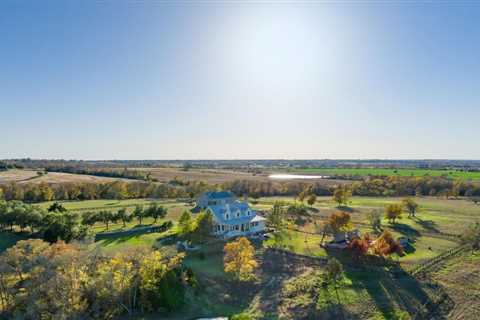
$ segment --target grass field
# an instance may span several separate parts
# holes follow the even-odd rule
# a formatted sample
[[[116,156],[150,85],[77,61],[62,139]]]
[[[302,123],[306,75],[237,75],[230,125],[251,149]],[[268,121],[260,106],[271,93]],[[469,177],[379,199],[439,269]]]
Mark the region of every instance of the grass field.
[[[457,320],[464,319],[477,319],[480,312],[480,253],[472,253],[468,251],[461,255],[457,256],[452,259],[445,262],[430,275],[433,280],[438,282],[445,290],[449,298],[453,301],[451,310],[449,310],[448,319],[453,319]]]
[[[315,318],[338,318],[340,310],[346,318],[360,314],[369,319],[401,319],[408,313],[413,314],[424,306],[436,293],[427,282],[423,283],[405,273],[400,276],[392,276],[391,270],[382,266],[361,268],[352,263],[349,253],[322,249],[319,244],[322,236],[307,234],[301,230],[311,232],[315,231],[313,222],[322,223],[332,213],[339,210],[330,197],[318,197],[316,203],[311,207],[309,219],[303,224],[294,226],[299,230],[288,230],[263,242],[255,242],[259,262],[258,279],[250,285],[236,285],[223,271],[223,242],[202,247],[204,254],[188,253],[184,265],[193,269],[199,282],[199,290],[187,295],[188,306],[180,312],[168,316],[172,319],[189,319],[201,316],[205,317],[226,316],[246,310],[260,319],[295,318],[307,319],[309,312],[313,312]],[[413,247],[404,257],[393,257],[403,268],[408,269],[459,245],[458,240],[448,234],[461,234],[466,226],[475,221],[480,221],[480,206],[466,200],[450,200],[428,197],[414,198],[420,206],[415,220],[405,216],[395,224],[390,224],[383,218],[383,228],[391,231],[395,237],[405,235],[414,240]],[[265,258],[272,265],[282,267],[295,262],[288,260],[271,261],[264,257],[266,247],[272,246],[309,256],[338,258],[344,266],[345,277],[337,293],[343,304],[339,309],[335,290],[329,287],[323,288],[319,295],[311,295],[315,290],[308,286],[318,281],[314,272],[323,268],[312,269],[301,263],[282,271],[276,271],[264,266]],[[61,203],[68,209],[81,213],[90,210],[117,210],[124,207],[132,211],[137,204],[148,206],[153,200],[168,208],[167,220],[177,222],[183,210],[191,209],[191,205],[173,200],[134,199],[130,200],[110,200],[66,201]],[[175,226],[171,230],[161,233],[152,233],[129,235],[121,235],[96,242],[92,246],[110,254],[123,250],[137,250],[142,247],[156,247],[166,256],[177,253],[174,244],[161,244],[160,239],[177,231]],[[462,296],[456,282],[478,279],[477,258],[447,265],[435,274],[436,279],[452,289],[452,294],[462,306],[454,310],[459,315],[473,315],[467,309],[468,303]],[[353,226],[363,232],[373,232],[367,221],[367,212],[376,209],[383,210],[385,205],[403,200],[399,198],[353,197],[344,209],[352,215]],[[276,201],[295,202],[292,197],[269,197],[258,199],[252,206],[257,210],[268,211]],[[0,249],[10,246],[21,238],[3,232],[0,236]],[[475,300],[477,286],[472,282],[468,288]],[[98,224],[94,226],[96,232],[106,232],[104,225]],[[110,225],[109,231],[122,230],[121,224]],[[137,226],[138,222],[134,219],[125,229]],[[158,315],[149,315],[142,319],[155,319]],[[152,219],[145,219],[143,225],[152,224]],[[45,208],[52,202],[39,204]],[[456,265],[461,265],[463,271],[458,271]]]
[[[449,200],[426,197],[414,199],[420,206],[416,218],[412,219],[406,217],[406,213],[396,224],[390,225],[385,218],[382,222],[384,228],[390,230],[396,237],[407,236],[415,241],[414,249],[399,260],[408,266],[429,259],[445,251],[458,245],[458,241],[442,234],[461,234],[466,226],[474,221],[480,221],[480,206],[466,200]],[[80,212],[91,210],[116,210],[125,207],[131,212],[137,204],[147,206],[154,201],[167,208],[168,213],[164,220],[159,220],[158,224],[166,220],[177,221],[183,211],[192,208],[189,204],[172,200],[131,199],[133,200],[108,200],[66,201],[61,203],[68,209]],[[297,253],[315,256],[325,256],[325,251],[319,245],[321,237],[291,230],[280,235],[277,239],[269,239],[265,242],[265,246],[277,246]],[[383,210],[386,205],[391,203],[400,202],[402,198],[352,197],[348,209],[352,217],[353,226],[363,232],[373,232],[368,223],[367,213],[374,209]],[[330,197],[319,197],[311,211],[311,222],[297,227],[308,232],[315,232],[313,221],[321,223],[332,213],[338,210]],[[156,235],[138,235],[115,241],[102,243],[105,247],[115,247],[141,245],[151,245],[155,243]],[[294,199],[290,197],[270,197],[259,199],[253,206],[256,210],[268,211],[276,201],[283,201],[289,203],[294,203]],[[135,218],[124,229],[121,223],[111,224],[108,231],[118,231],[140,226]],[[98,223],[93,227],[96,233],[107,231],[104,224]],[[143,221],[143,225],[151,225],[154,219],[148,218]],[[43,203],[39,205],[46,208],[52,203]]]
[[[83,182],[110,182],[118,180],[132,181],[131,180],[105,177],[101,177],[88,175],[75,174],[55,172],[50,172],[46,174],[42,175],[38,175],[36,170],[30,170],[10,169],[12,170],[0,171],[0,183],[4,183],[15,182],[23,184],[26,183],[33,183],[37,184],[44,183],[60,183]]]
[[[419,177],[424,176],[445,176],[453,178],[480,180],[480,172],[469,172],[454,170],[442,170],[420,169],[412,169],[402,168],[398,169],[378,168],[306,168],[304,169],[294,169],[290,170],[291,173],[312,174],[327,176],[336,175],[361,176],[402,176],[406,177],[411,176]]]
[[[396,224],[389,224],[385,217],[382,221],[383,228],[391,231],[395,237],[406,236],[415,241],[412,249],[405,256],[397,258],[403,265],[410,266],[432,258],[451,248],[458,246],[458,240],[449,234],[461,234],[469,224],[480,220],[480,207],[469,200],[449,200],[426,197],[414,199],[420,205],[416,218],[408,218],[406,212]],[[358,228],[363,233],[367,232],[374,233],[368,222],[367,213],[375,209],[383,211],[387,204],[400,202],[402,198],[353,197],[349,203],[349,207],[345,208],[351,215],[354,228]],[[278,245],[297,253],[316,255],[325,255],[324,250],[318,247],[319,240],[317,235],[307,235],[297,232],[289,232],[288,236],[281,238]],[[330,197],[319,197],[310,212],[310,221],[296,228],[310,232],[315,232],[313,221],[320,225],[331,214],[339,210]],[[289,203],[295,203],[291,197],[272,197],[270,198],[260,198],[254,206],[257,210],[268,211],[276,201],[283,201]],[[272,245],[273,239],[268,239],[267,244]]]

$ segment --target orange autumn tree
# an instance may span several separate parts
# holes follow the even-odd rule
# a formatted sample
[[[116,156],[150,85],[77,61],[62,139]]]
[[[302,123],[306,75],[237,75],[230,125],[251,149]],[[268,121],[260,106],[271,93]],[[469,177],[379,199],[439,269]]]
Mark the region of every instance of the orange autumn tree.
[[[240,281],[245,281],[252,280],[254,277],[253,271],[258,265],[254,258],[254,249],[249,240],[244,237],[242,237],[234,241],[227,243],[224,247],[224,272],[233,274],[234,278]]]
[[[359,260],[367,254],[369,250],[371,242],[370,236],[367,232],[362,238],[359,237],[355,238],[349,243],[348,248],[352,253],[355,258]]]
[[[394,253],[402,254],[403,250],[399,243],[394,239],[392,234],[388,231],[384,231],[377,239],[373,244],[373,249],[374,253],[378,255],[383,257],[388,256]]]

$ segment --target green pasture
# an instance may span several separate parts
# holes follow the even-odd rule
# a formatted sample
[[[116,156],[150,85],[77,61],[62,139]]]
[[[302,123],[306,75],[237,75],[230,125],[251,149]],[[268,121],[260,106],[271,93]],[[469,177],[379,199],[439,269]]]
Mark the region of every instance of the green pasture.
[[[320,247],[321,235],[315,235],[303,233],[291,230],[287,230],[277,234],[271,238],[264,241],[264,246],[278,248],[291,251],[299,254],[313,256],[325,256],[326,254],[325,250]]]
[[[392,169],[386,168],[304,168],[300,169],[293,169],[289,171],[292,173],[307,174],[330,175],[367,176],[400,176],[407,177],[412,176],[416,177],[429,176],[445,176],[457,179],[469,179],[476,180],[480,179],[480,172],[470,172],[455,170],[424,169],[406,168]]]
[[[52,201],[40,203],[39,206],[46,209],[55,202],[61,203],[67,210],[82,211],[94,210],[99,209],[99,210],[116,209],[124,207],[134,207],[137,205],[142,205],[145,207],[154,202],[164,205],[169,204],[176,204],[180,203],[171,199],[166,200],[146,199],[135,199],[117,200],[111,199],[113,200],[93,200],[71,201]]]
[[[117,211],[123,208],[132,213],[136,205],[142,205],[144,209],[147,209],[150,204],[155,203],[165,207],[168,211],[167,216],[163,219],[159,219],[157,222],[158,225],[165,221],[169,220],[174,222],[178,220],[184,210],[188,210],[191,209],[191,205],[173,200],[169,199],[165,200],[137,199],[130,199],[126,200],[94,200],[72,201],[59,201],[67,210],[71,210],[80,213],[88,211],[98,211],[102,210]],[[127,230],[136,227],[148,226],[153,225],[154,219],[149,217],[142,219],[142,225],[139,225],[139,221],[135,218],[124,227],[122,222],[112,223],[109,224],[109,228],[107,231],[105,224],[101,223],[95,224],[92,228],[95,233]],[[53,201],[40,203],[39,206],[46,209],[53,203]]]
[[[415,218],[408,218],[408,214],[404,212],[402,217],[394,224],[388,223],[387,219],[382,218],[382,228],[391,232],[395,237],[406,236],[414,241],[403,257],[393,257],[406,266],[419,263],[432,258],[459,245],[459,239],[448,235],[453,234],[460,235],[468,225],[476,221],[480,221],[480,206],[466,199],[449,200],[430,197],[413,198],[420,205]],[[296,228],[309,232],[315,232],[314,221],[320,224],[324,222],[330,214],[339,210],[345,210],[351,214],[353,227],[359,229],[362,234],[367,233],[375,234],[374,230],[370,227],[367,214],[373,210],[380,210],[382,214],[386,205],[400,202],[403,198],[352,197],[347,207],[337,209],[337,204],[329,197],[319,197],[316,203],[310,208],[310,222]],[[318,246],[321,238],[319,235],[306,235],[300,232],[289,231],[277,238],[269,239],[264,243],[268,246],[275,246],[289,250],[293,252],[315,256],[325,255],[325,251]],[[273,198],[260,198],[253,206],[258,210],[270,210],[276,200],[288,203],[295,203],[294,199],[290,197],[275,197]]]
[[[315,232],[314,222],[321,223],[333,212],[343,210],[351,214],[354,228],[358,228],[363,233],[374,233],[368,222],[367,215],[372,210],[383,210],[387,204],[400,202],[403,198],[352,197],[346,207],[338,208],[336,203],[329,197],[318,197],[316,203],[309,209],[310,217],[304,225],[294,225],[298,230],[286,230],[261,242],[254,241],[258,256],[262,255],[264,247],[275,247],[305,255],[323,257],[336,257],[342,264],[345,271],[343,280],[338,292],[346,314],[363,314],[372,319],[400,319],[406,310],[413,312],[423,307],[430,294],[429,288],[406,273],[396,273],[386,267],[369,265],[360,268],[347,252],[320,248],[321,235],[302,232]],[[286,275],[270,274],[264,270],[259,273],[259,280],[249,288],[235,285],[223,270],[223,241],[202,246],[200,252],[191,252],[186,255],[184,263],[193,270],[199,282],[199,290],[187,294],[188,307],[180,312],[170,315],[172,319],[203,317],[226,316],[246,310],[258,315],[263,306],[278,298],[280,306],[278,313],[291,318],[292,314],[286,308],[314,303],[324,317],[332,316],[326,310],[336,307],[337,297],[335,291],[326,286],[315,300],[303,293],[281,296],[289,292],[286,286],[296,284],[301,287],[315,281],[309,276],[299,279],[298,272]],[[461,234],[467,225],[475,221],[480,221],[480,206],[465,199],[444,199],[429,197],[413,198],[420,205],[416,218],[408,218],[407,212],[394,224],[389,224],[386,219],[382,219],[382,227],[392,232],[395,237],[406,236],[414,241],[403,257],[395,256],[390,258],[400,261],[402,269],[408,269],[459,245],[457,239],[446,234]],[[133,200],[106,200],[66,201],[61,203],[68,209],[79,212],[103,210],[118,210],[124,207],[131,212],[138,203],[146,207],[154,201],[168,209],[167,216],[156,223],[159,224],[166,220],[177,221],[183,211],[191,209],[191,205],[173,200],[158,200],[137,199]],[[176,233],[176,226],[165,232],[115,236],[93,243],[92,247],[112,254],[124,250],[137,250],[142,247],[156,247],[166,256],[176,253],[174,241],[168,244],[159,242],[164,237]],[[292,204],[296,201],[293,197],[269,197],[256,200],[252,205],[256,210],[269,211],[277,200]],[[22,238],[8,233],[0,233],[0,252]],[[109,231],[127,230],[139,226],[134,218],[124,229],[122,223],[110,224]],[[97,233],[106,231],[104,224],[96,224],[93,228]],[[154,219],[145,218],[141,226],[151,225]],[[39,204],[45,208],[52,202]]]

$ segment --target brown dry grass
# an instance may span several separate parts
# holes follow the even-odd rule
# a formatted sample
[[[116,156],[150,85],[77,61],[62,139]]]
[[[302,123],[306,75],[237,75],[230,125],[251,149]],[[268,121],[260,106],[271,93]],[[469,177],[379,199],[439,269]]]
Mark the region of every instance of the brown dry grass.
[[[269,173],[255,174],[243,171],[218,169],[192,169],[185,171],[180,168],[130,168],[128,169],[137,170],[148,171],[152,173],[152,177],[163,183],[169,182],[175,178],[177,178],[188,181],[203,181],[209,184],[220,184],[237,180],[247,180],[261,182],[270,182],[274,183],[291,182],[320,183],[329,186],[341,183],[349,183],[345,180],[311,179],[307,180],[297,179],[279,181],[269,179]],[[109,182],[117,180],[133,181],[135,180],[103,177],[88,175],[74,174],[55,172],[51,172],[42,176],[37,176],[37,170],[23,170],[16,169],[0,172],[0,184],[12,182],[23,183],[47,183],[51,184],[60,183],[83,182]]]
[[[3,183],[15,182],[20,183],[33,183],[37,184],[42,183],[47,183],[51,184],[60,183],[85,182],[109,182],[117,180],[116,178],[100,177],[88,175],[71,174],[67,173],[50,172],[47,174],[41,176],[37,175],[37,170],[16,170],[11,170],[0,172],[0,184]]]
[[[269,177],[269,173],[255,174],[243,171],[219,169],[192,169],[185,171],[180,168],[130,168],[132,169],[152,172],[152,177],[156,179],[160,182],[168,182],[177,177],[177,178],[189,181],[204,181],[210,184],[220,184],[231,181],[240,180],[247,180],[263,182],[273,182]],[[330,185],[342,183],[343,181],[336,180],[320,179],[302,180],[288,180],[288,182],[292,181],[301,182],[319,182],[323,184]]]
[[[480,253],[472,254],[468,252],[463,255],[455,257],[454,259],[448,260],[436,271],[429,276],[441,284],[444,288],[450,299],[450,309],[446,318],[455,320],[466,319],[478,319],[478,315],[480,311]]]

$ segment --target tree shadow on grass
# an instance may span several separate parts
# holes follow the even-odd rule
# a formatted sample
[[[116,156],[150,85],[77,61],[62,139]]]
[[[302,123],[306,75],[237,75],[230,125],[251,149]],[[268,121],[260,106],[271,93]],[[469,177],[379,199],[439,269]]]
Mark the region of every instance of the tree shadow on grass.
[[[307,210],[315,213],[318,213],[320,210],[314,207],[308,207]]]
[[[305,226],[309,220],[304,217],[299,216],[295,218],[294,223],[295,225],[300,226]]]
[[[437,223],[432,220],[423,220],[419,218],[415,217],[413,217],[412,220],[417,224],[418,224],[425,230],[432,233],[440,233],[440,232],[437,227]]]
[[[342,205],[336,207],[338,210],[350,213],[352,213],[356,210],[355,209],[348,206]]]
[[[389,228],[415,241],[418,237],[422,237],[421,236],[420,232],[409,225],[401,223],[396,223],[394,224],[388,225]]]
[[[145,233],[134,233],[132,234],[124,235],[114,236],[106,238],[101,239],[100,241],[104,241],[102,243],[103,246],[107,246],[113,244],[118,244],[122,243],[127,242],[132,239],[137,238],[138,238],[144,234]]]
[[[334,257],[342,263],[346,277],[350,279],[354,287],[358,290],[365,290],[372,300],[378,310],[387,319],[395,318],[399,309],[407,311],[412,316],[422,314],[433,311],[428,308],[433,308],[433,304],[424,289],[424,286],[415,278],[405,271],[396,263],[385,261],[377,257],[370,257],[368,261],[361,263],[354,261],[347,252],[330,250],[327,252],[330,257]]]

